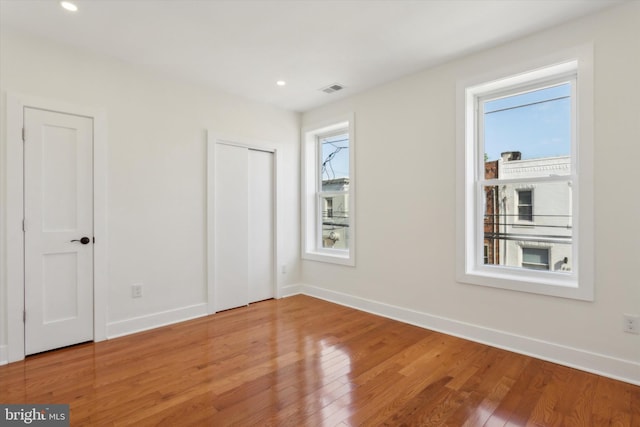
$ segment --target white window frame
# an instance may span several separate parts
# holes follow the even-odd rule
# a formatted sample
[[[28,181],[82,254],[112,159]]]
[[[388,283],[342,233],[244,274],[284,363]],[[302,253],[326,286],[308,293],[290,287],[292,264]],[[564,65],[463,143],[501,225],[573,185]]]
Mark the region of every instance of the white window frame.
[[[302,259],[332,263],[355,267],[356,228],[355,223],[355,138],[353,114],[348,114],[341,117],[328,121],[304,127],[302,131],[301,163],[302,167],[301,174],[302,180],[301,187],[302,191],[301,200],[302,232]],[[320,168],[321,150],[319,146],[319,138],[330,134],[344,132],[349,135],[349,188],[348,192],[349,216],[349,247],[345,249],[324,248],[322,244],[322,208],[321,197],[334,194],[333,192],[321,192],[321,185],[322,176]],[[335,194],[344,194],[337,192]]]
[[[485,75],[459,82],[457,88],[457,202],[459,207],[457,218],[457,255],[456,276],[458,282],[546,295],[590,301],[594,300],[594,260],[593,143],[593,46],[589,44],[519,64],[508,66]],[[574,259],[572,272],[560,274],[550,271],[538,271],[502,266],[484,265],[482,261],[483,233],[481,185],[484,180],[484,151],[480,151],[477,110],[478,99],[497,92],[501,93],[511,89],[517,92],[532,84],[536,86],[544,82],[555,82],[572,75],[577,76],[572,95],[573,108],[572,157],[571,176],[559,178],[572,181],[573,231],[572,239]],[[554,181],[558,177],[524,179],[519,181]]]

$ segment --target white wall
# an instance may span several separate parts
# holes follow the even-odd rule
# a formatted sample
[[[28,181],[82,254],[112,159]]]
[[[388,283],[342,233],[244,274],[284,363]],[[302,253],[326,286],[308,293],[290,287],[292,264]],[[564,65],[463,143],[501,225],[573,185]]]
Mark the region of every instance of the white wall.
[[[640,150],[640,85],[640,2],[631,2],[613,9],[407,77],[303,115],[303,127],[349,112],[355,113],[358,247],[355,268],[303,260],[302,271],[303,291],[445,331],[640,383],[640,336],[622,332],[622,313],[640,314],[640,284],[636,270],[640,253],[640,199],[638,193]],[[587,302],[463,284],[455,282],[455,216],[461,206],[456,206],[456,84],[514,62],[525,62],[530,55],[542,56],[555,49],[559,50],[594,42],[595,69],[595,182],[596,252],[595,302]],[[394,204],[379,204],[380,197],[393,197]]]
[[[108,320],[111,324],[206,303],[206,130],[211,129],[218,135],[252,141],[278,150],[280,156],[278,197],[282,204],[278,208],[281,239],[279,243],[281,262],[287,264],[287,275],[278,274],[282,286],[298,282],[299,236],[299,115],[221,92],[183,82],[105,57],[93,55],[13,32],[3,32],[0,41],[0,89],[2,93],[2,154],[6,143],[6,92],[35,96],[78,105],[102,108],[107,114],[108,153]],[[4,271],[0,275],[0,351],[6,342],[6,287]],[[131,299],[130,284],[144,283],[143,299]],[[7,244],[3,225],[0,259],[5,260]],[[12,182],[0,182],[2,207],[5,206],[5,188]]]

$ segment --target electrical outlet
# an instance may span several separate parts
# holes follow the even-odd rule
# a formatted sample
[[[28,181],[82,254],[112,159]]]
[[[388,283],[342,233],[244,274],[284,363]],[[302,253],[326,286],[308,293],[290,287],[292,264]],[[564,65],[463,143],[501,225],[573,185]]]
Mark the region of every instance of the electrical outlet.
[[[282,274],[286,274],[287,272],[287,268],[286,264],[282,264],[281,268],[281,272]]]
[[[635,315],[623,314],[623,331],[629,333],[636,334],[640,334],[640,316]]]
[[[142,290],[142,284],[132,284],[131,287],[132,298],[141,298],[143,294]]]

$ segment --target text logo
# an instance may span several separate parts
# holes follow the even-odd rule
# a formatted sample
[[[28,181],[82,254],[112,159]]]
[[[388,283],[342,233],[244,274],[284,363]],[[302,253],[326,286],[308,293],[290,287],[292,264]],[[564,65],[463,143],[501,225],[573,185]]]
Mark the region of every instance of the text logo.
[[[63,404],[16,404],[10,405],[0,404],[0,427],[9,426],[37,426],[70,427],[69,416],[69,405]]]

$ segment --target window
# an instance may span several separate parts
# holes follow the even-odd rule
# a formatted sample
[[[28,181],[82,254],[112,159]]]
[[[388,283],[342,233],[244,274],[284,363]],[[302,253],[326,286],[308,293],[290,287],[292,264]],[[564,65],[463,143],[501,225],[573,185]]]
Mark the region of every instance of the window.
[[[549,270],[549,249],[530,248],[522,247],[522,267],[535,270]]]
[[[533,221],[533,213],[532,194],[532,190],[517,190],[517,202],[518,220],[523,221]]]
[[[552,245],[554,256],[573,259],[572,197],[571,186],[575,178],[572,169],[574,107],[574,87],[576,82],[574,73],[564,73],[552,78],[528,82],[524,85],[509,86],[474,97],[478,137],[476,143],[482,147],[483,157],[477,167],[485,173],[476,179],[485,202],[482,220],[485,225],[490,217],[493,229],[490,233],[484,232],[483,245],[501,246],[500,257],[493,265],[514,268],[533,269],[532,264],[527,264],[519,258],[523,243],[527,242],[538,245]],[[497,206],[486,207],[486,195],[497,188],[498,193]],[[489,177],[486,171],[496,162],[496,172]],[[533,207],[534,187],[537,203],[535,215]],[[557,270],[560,275],[568,276],[568,270]],[[534,268],[549,270],[547,260],[545,268]]]
[[[592,165],[593,155],[592,104],[593,84],[591,61],[591,48],[577,48],[576,59],[557,60],[556,65],[537,67],[532,71],[514,70],[513,74],[471,83],[460,83],[458,88],[460,100],[458,112],[463,129],[459,131],[458,199],[463,211],[459,221],[457,278],[461,282],[587,300],[593,299],[593,197]]]
[[[353,165],[354,141],[352,127],[352,117],[344,120],[321,126],[314,126],[303,131],[303,186],[304,192],[302,208],[303,214],[303,258],[308,259],[350,265],[354,265],[354,180]]]

